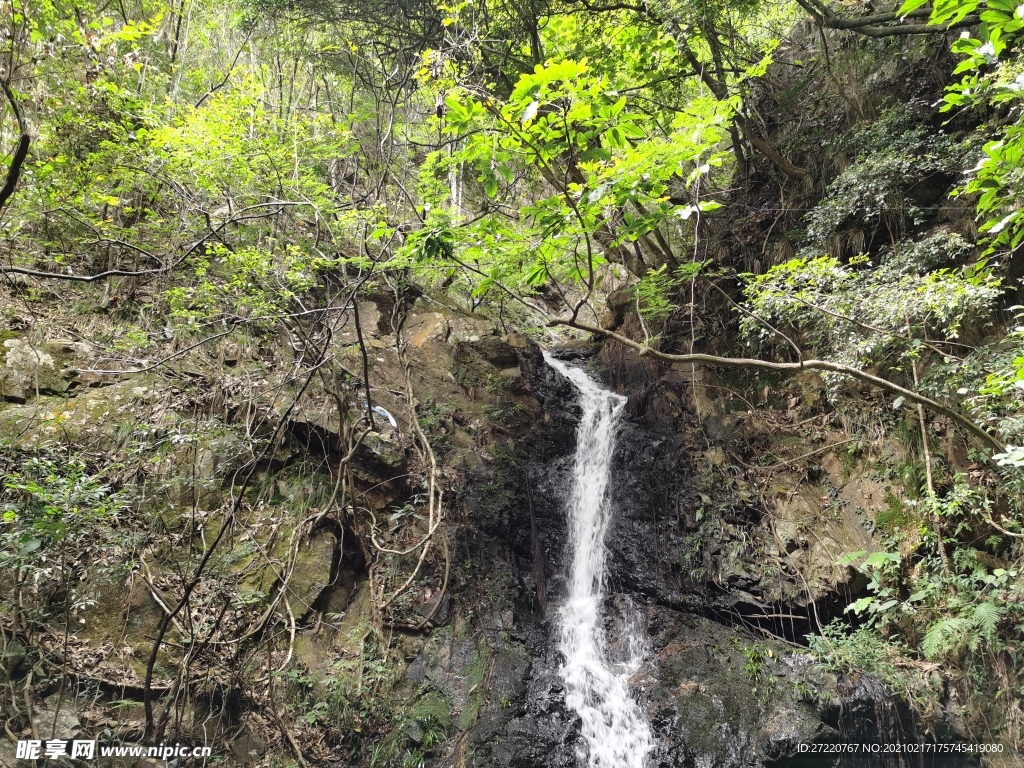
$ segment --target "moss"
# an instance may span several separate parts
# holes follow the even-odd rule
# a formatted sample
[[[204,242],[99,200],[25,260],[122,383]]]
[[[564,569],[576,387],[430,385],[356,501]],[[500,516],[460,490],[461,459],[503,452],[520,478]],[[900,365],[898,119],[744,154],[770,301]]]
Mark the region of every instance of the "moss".
[[[409,710],[409,716],[423,727],[437,726],[447,731],[451,724],[451,702],[439,692],[432,691],[421,696]]]
[[[906,506],[901,500],[892,493],[888,493],[884,498],[886,508],[877,512],[875,519],[875,524],[878,529],[887,534],[891,535],[913,524],[914,520],[910,515]]]
[[[476,720],[485,701],[486,689],[485,683],[491,661],[491,651],[490,647],[485,639],[481,639],[470,660],[462,672],[465,678],[468,697],[466,705],[459,715],[457,723],[459,730],[468,730]]]

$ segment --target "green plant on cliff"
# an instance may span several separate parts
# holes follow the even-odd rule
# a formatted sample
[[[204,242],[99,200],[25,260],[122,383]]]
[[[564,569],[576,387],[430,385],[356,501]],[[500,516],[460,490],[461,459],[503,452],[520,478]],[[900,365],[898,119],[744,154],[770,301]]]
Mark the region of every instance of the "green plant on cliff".
[[[123,494],[113,490],[107,479],[112,468],[100,473],[90,473],[84,460],[77,456],[65,457],[43,455],[30,457],[23,462],[20,469],[8,472],[3,481],[2,490],[7,501],[3,509],[4,533],[9,542],[15,542],[14,550],[23,555],[59,545],[66,538],[80,535],[99,522],[109,522],[125,505]]]
[[[922,353],[953,356],[964,327],[985,321],[1001,293],[1001,277],[985,262],[961,269],[943,268],[922,273],[906,272],[892,262],[876,266],[864,257],[846,264],[825,256],[812,259],[795,259],[750,278],[745,292],[752,312],[740,320],[740,330],[748,341],[784,348],[785,344],[771,328],[777,328],[816,352],[857,366],[868,365],[881,367],[914,384],[909,368]]]
[[[918,668],[908,661],[911,657],[911,650],[894,637],[885,638],[873,627],[862,626],[852,630],[844,621],[836,619],[821,628],[821,633],[808,637],[810,650],[826,667],[845,674],[864,672],[874,675],[885,683],[889,689],[905,701],[917,704],[919,711],[926,711],[937,698],[936,694],[928,694],[929,689]]]
[[[905,233],[923,224],[925,211],[913,197],[914,188],[935,177],[950,176],[955,178],[967,163],[976,142],[973,137],[964,140],[915,123],[915,112],[912,106],[902,104],[890,108],[877,120],[858,130],[846,140],[855,159],[830,185],[823,200],[807,214],[807,238],[812,247],[829,250],[836,256],[842,255],[843,248],[833,248],[834,240],[844,228],[855,228],[859,233],[861,250],[883,226],[887,237],[894,245]]]
[[[1016,675],[999,660],[1005,657],[1017,658],[1021,652],[1017,631],[1024,622],[1024,574],[1006,536],[995,535],[982,545],[976,533],[992,528],[992,504],[983,491],[969,485],[961,475],[941,495],[908,502],[904,514],[914,525],[888,529],[884,541],[896,551],[850,553],[839,564],[855,564],[869,576],[868,593],[847,609],[861,616],[863,626],[847,636],[840,623],[834,623],[822,637],[810,639],[815,653],[832,664],[871,671],[899,689],[925,713],[931,707],[929,696],[919,697],[932,686],[928,674],[937,662],[960,670],[965,696],[985,698],[1017,686]],[[1019,739],[1020,700],[1011,697],[1005,701],[1009,739]],[[952,549],[951,558],[939,557],[938,550]]]
[[[1019,6],[1009,0],[942,0],[933,4],[930,14],[930,24],[947,25],[975,16],[980,22],[972,32],[964,31],[951,48],[961,59],[953,74],[963,77],[948,88],[944,108],[947,112],[971,109],[1019,113],[1024,92],[1024,60],[1021,56],[1019,41],[1024,34],[1024,19]],[[1011,120],[996,129],[996,137],[985,144],[981,155],[962,190],[963,194],[976,195],[976,204],[982,231],[987,234],[990,251],[1009,251],[1017,248],[1024,239],[1024,219],[1017,203],[1024,186],[1024,132],[1018,120]],[[907,0],[899,12],[906,15],[926,6],[926,0]]]
[[[393,690],[398,674],[396,667],[387,659],[386,652],[368,627],[358,626],[351,630],[337,658],[321,669],[305,670],[297,666],[281,674],[282,678],[292,685],[302,722],[324,729],[333,738],[345,744],[353,755],[362,756],[369,746],[365,739],[365,734],[384,733],[391,726],[396,715],[396,701]]]
[[[89,599],[75,587],[86,562],[68,559],[71,552],[80,557],[104,554],[104,544],[127,504],[126,494],[111,487],[110,475],[118,469],[112,466],[93,472],[82,456],[43,453],[35,456],[20,456],[19,468],[7,470],[0,484],[3,522],[0,528],[0,568],[14,583],[13,600],[8,607],[18,625],[45,619],[47,603],[55,597],[64,608],[65,619],[89,603]]]

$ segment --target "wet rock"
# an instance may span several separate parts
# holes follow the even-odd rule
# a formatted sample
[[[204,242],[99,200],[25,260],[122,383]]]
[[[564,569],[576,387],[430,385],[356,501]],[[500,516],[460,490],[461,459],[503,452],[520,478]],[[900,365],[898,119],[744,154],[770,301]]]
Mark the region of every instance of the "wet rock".
[[[608,585],[628,602],[644,605],[652,651],[649,662],[631,682],[656,734],[657,745],[648,764],[662,768],[750,768],[792,760],[800,743],[836,741],[852,735],[878,741],[894,734],[877,714],[886,710],[905,731],[897,738],[910,738],[914,729],[905,712],[886,709],[884,688],[846,682],[824,671],[806,655],[727,626],[742,617],[791,612],[782,582],[763,579],[760,568],[767,562],[781,574],[787,554],[806,555],[798,541],[788,552],[785,542],[777,553],[753,500],[718,514],[721,526],[701,535],[712,566],[719,570],[724,588],[713,587],[693,571],[688,542],[705,521],[694,510],[709,504],[693,488],[696,465],[725,479],[731,474],[729,454],[722,446],[705,447],[699,463],[679,426],[682,399],[663,409],[653,399],[627,419],[620,430],[611,491],[616,510],[609,535]],[[551,605],[562,597],[565,540],[564,494],[572,464],[577,409],[573,390],[548,372],[537,356],[527,356],[523,369],[534,395],[544,406],[543,420],[517,465],[487,464],[470,477],[467,504],[477,530],[500,539],[514,554],[521,591],[512,629],[496,605],[479,606],[479,624],[486,629],[497,674],[488,678],[489,701],[481,706],[471,728],[465,765],[475,768],[578,768],[581,749],[578,718],[566,708],[558,671],[560,663],[555,628],[543,620],[536,600],[538,551]],[[528,664],[511,663],[501,672],[497,660],[511,630],[523,638]],[[734,439],[744,427],[735,416],[712,424],[725,439]],[[795,616],[786,631],[797,638],[810,631],[810,622]],[[513,588],[495,585],[488,590],[507,595]],[[495,708],[495,698],[508,702],[507,713]],[[609,641],[614,645],[614,625],[608,625]]]
[[[896,705],[882,686],[863,675],[857,679],[839,678],[822,670],[806,654],[772,642],[755,640],[744,633],[708,620],[656,608],[652,617],[659,630],[651,640],[656,653],[650,673],[656,684],[650,695],[652,723],[658,736],[657,758],[663,766],[713,765],[734,768],[750,767],[797,756],[799,744],[841,741],[889,742],[906,741],[914,733],[908,711]]]

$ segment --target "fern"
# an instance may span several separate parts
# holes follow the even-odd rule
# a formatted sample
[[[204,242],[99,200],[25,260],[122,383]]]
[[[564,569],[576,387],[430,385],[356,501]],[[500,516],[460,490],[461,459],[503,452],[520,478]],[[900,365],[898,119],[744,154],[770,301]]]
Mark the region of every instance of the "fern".
[[[989,638],[995,634],[998,624],[1005,612],[1005,607],[997,605],[995,602],[989,601],[978,603],[973,612],[973,623],[979,631],[984,637]]]
[[[971,627],[972,622],[962,616],[958,616],[939,621],[930,628],[922,641],[921,648],[927,658],[932,659],[940,657],[956,649],[962,641],[964,636]]]

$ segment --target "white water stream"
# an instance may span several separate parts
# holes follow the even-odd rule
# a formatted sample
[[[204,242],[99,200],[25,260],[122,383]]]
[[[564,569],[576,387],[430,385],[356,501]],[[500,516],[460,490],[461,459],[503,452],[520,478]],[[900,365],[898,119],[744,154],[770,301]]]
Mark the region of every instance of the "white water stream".
[[[607,491],[619,420],[627,398],[601,388],[582,371],[544,354],[546,362],[579,389],[582,414],[577,433],[577,447],[567,511],[571,555],[567,599],[559,611],[560,649],[566,661],[560,672],[566,687],[566,704],[580,716],[588,753],[578,756],[590,768],[642,768],[653,743],[650,728],[636,702],[629,695],[628,680],[639,669],[645,644],[633,621],[623,620],[617,631],[625,659],[611,660],[602,620],[606,550],[605,541],[612,513]]]

